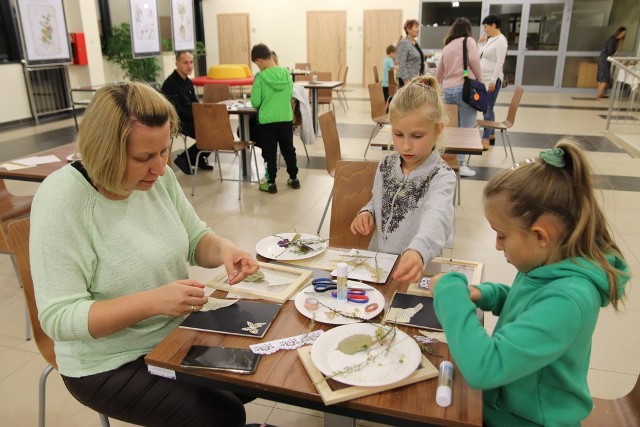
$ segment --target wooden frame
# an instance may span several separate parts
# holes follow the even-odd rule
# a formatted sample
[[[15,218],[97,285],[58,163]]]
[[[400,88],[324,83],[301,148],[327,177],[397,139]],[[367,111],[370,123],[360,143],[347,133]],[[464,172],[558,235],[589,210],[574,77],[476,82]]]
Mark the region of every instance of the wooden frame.
[[[406,385],[437,377],[438,375],[438,369],[423,355],[418,369],[408,377],[395,383],[382,386],[370,387],[344,385],[336,381],[332,380],[327,381],[324,377],[321,371],[316,368],[311,358],[311,346],[305,346],[297,349],[298,354],[306,370],[319,393],[325,405],[330,405],[389,390]]]
[[[464,274],[467,278],[469,285],[481,283],[484,279],[484,263],[469,261],[436,257],[426,267],[424,276],[430,278],[439,273],[457,271]],[[431,290],[420,287],[418,283],[410,283],[406,293],[424,296],[432,296]]]
[[[141,58],[160,55],[161,51],[158,12],[157,0],[129,0],[130,12],[132,50],[134,58]]]
[[[245,297],[253,297],[275,302],[284,303],[290,298],[300,289],[305,286],[312,275],[312,271],[308,270],[271,263],[258,262],[260,269],[265,275],[265,280],[252,282],[244,281],[234,285],[230,285],[226,283],[227,276],[226,272],[215,278],[207,284],[209,287]],[[289,275],[292,281],[285,285],[270,286],[268,283],[270,277],[272,281],[286,279]]]
[[[63,2],[62,0],[17,0],[16,3],[18,11],[20,28],[22,35],[22,45],[25,58],[26,66],[33,67],[57,64],[70,64],[72,61]]]

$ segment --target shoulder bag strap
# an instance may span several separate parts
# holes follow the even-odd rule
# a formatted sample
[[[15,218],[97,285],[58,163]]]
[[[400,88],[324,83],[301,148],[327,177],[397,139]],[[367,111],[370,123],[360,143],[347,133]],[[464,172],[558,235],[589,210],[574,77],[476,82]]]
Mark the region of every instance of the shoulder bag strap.
[[[465,36],[463,42],[463,76],[468,79],[467,59],[468,55],[467,50],[467,36]]]

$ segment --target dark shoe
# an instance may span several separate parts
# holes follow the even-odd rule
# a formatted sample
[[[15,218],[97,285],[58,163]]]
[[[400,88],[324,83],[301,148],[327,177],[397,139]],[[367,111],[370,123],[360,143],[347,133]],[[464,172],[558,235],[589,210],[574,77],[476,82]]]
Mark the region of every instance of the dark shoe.
[[[287,184],[289,186],[293,188],[294,189],[300,189],[300,183],[298,179],[288,179]]]
[[[177,167],[184,173],[188,175],[192,175],[192,170],[187,159],[185,155],[179,155],[179,156],[175,158],[174,162]]]
[[[492,134],[489,138],[489,145],[491,146],[495,145],[495,136],[493,135]]]
[[[208,161],[208,157],[202,156],[199,161],[198,167],[201,171],[202,170],[210,171],[214,169],[214,167],[210,165]]]
[[[259,190],[267,192],[271,194],[276,194],[277,192],[277,187],[275,183],[261,182],[259,185]]]

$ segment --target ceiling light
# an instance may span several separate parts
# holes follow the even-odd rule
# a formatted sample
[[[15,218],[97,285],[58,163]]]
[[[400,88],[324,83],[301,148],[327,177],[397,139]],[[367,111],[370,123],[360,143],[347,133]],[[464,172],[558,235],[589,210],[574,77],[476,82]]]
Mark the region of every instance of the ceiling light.
[[[457,1],[453,1],[452,3],[452,7],[459,7],[459,2]]]

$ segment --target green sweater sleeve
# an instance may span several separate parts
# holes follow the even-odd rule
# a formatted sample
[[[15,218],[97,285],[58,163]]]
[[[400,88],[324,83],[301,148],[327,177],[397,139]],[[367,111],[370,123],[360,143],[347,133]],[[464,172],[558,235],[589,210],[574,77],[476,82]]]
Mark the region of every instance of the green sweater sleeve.
[[[465,277],[459,273],[448,273],[438,281],[434,298],[434,307],[445,332],[451,353],[466,381],[474,388],[489,389],[513,382],[540,369],[561,355],[571,343],[571,337],[578,334],[582,326],[584,316],[581,309],[571,297],[562,292],[546,292],[530,301],[523,310],[499,328],[490,336],[476,316],[474,303],[470,300]],[[480,304],[488,307],[492,305],[499,309],[502,305],[502,297],[506,290],[502,285],[484,283],[479,287],[484,293]],[[501,318],[499,324],[505,320]]]

